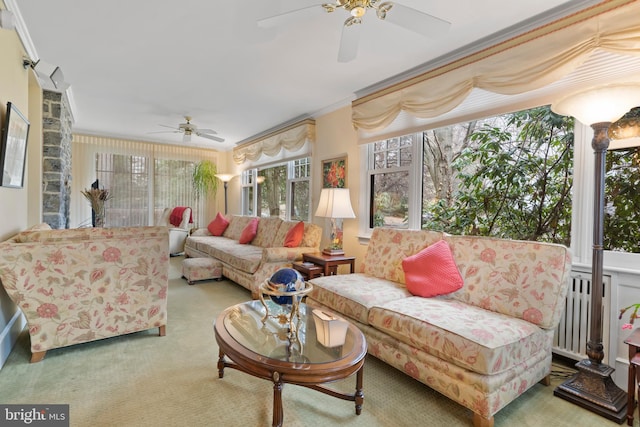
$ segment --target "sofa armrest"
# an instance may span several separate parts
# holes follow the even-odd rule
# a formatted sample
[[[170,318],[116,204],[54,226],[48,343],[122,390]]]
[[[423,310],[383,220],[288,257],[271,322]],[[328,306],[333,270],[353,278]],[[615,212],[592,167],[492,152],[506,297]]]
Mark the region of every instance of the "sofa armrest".
[[[264,248],[262,254],[262,263],[275,262],[291,262],[301,260],[304,253],[312,253],[318,251],[317,247],[298,247],[294,248],[284,247],[272,247],[268,248]]]
[[[196,229],[192,229],[191,235],[196,236],[212,236],[212,235],[207,228],[198,228]]]

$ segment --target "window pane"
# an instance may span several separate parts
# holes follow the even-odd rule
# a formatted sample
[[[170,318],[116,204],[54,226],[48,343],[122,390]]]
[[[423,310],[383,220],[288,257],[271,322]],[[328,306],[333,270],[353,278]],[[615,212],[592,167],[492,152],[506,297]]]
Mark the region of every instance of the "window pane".
[[[285,220],[286,212],[286,198],[287,168],[285,164],[278,166],[266,169],[260,171],[260,175],[265,175],[265,180],[260,186],[258,205],[260,210],[259,215],[263,217],[279,217]]]
[[[291,201],[291,209],[290,216],[291,220],[307,221],[309,218],[309,192],[310,184],[308,180],[303,181],[293,181],[291,184],[291,190],[292,194]]]
[[[623,252],[640,253],[640,220],[637,215],[640,210],[640,194],[638,190],[640,186],[640,147],[607,151],[606,158],[605,198],[604,229],[604,236],[603,241],[604,249]]]
[[[393,227],[404,228],[408,228],[409,171],[403,171],[392,173],[379,173],[371,175],[371,197],[372,203],[370,221],[370,227],[388,226]]]
[[[154,178],[154,215],[155,221],[158,221],[164,209],[179,206],[186,206],[192,208],[192,214],[194,219],[198,218],[199,210],[195,198],[192,179],[195,166],[194,162],[181,160],[159,159],[155,159]]]
[[[99,183],[101,188],[109,189],[113,198],[107,202],[105,209],[105,226],[110,227],[137,226],[149,226],[149,213],[148,162],[147,157],[98,153],[97,157],[96,170]]]

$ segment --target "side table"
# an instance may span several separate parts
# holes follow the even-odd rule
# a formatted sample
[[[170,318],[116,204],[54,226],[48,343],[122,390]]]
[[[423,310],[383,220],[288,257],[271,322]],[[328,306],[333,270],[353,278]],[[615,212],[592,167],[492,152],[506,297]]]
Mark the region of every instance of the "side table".
[[[296,270],[302,275],[305,280],[310,280],[316,277],[322,276],[323,272],[323,268],[311,262],[293,262],[292,267]]]
[[[323,268],[323,274],[326,276],[337,274],[337,267],[340,265],[349,265],[351,274],[355,272],[355,257],[351,257],[340,255],[327,255],[320,252],[316,253],[307,253],[303,254],[303,261],[313,263]]]
[[[624,342],[628,345],[629,351],[628,386],[627,421],[627,425],[633,426],[633,421],[635,409],[635,394],[637,374],[640,374],[640,372],[637,372],[637,367],[640,366],[640,329],[636,328]]]

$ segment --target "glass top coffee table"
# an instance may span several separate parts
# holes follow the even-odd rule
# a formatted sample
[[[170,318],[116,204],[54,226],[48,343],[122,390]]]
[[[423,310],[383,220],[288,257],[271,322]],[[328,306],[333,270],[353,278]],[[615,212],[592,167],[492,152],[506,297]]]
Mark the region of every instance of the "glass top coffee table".
[[[326,338],[322,333],[318,339],[311,308],[303,303],[299,303],[295,331],[290,331],[289,323],[278,319],[278,315],[287,314],[286,308],[266,300],[270,315],[260,301],[256,300],[235,305],[224,310],[214,322],[215,337],[219,347],[219,360],[217,365],[219,374],[219,378],[223,378],[225,367],[233,368],[254,376],[272,381],[274,385],[273,406],[273,426],[281,426],[283,422],[282,389],[285,382],[310,388],[343,400],[354,401],[356,414],[360,415],[364,399],[363,386],[363,369],[367,348],[366,341],[361,331],[349,322],[343,344],[330,347],[323,345],[321,341]],[[345,378],[356,373],[356,389],[354,394],[345,394],[322,385]],[[322,312],[329,317],[332,313]]]

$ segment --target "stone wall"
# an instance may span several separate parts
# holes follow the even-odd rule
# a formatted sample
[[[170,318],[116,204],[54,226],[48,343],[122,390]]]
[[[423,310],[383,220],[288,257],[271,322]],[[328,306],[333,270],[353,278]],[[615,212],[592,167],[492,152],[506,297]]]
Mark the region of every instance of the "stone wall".
[[[44,90],[43,95],[43,222],[47,223],[53,228],[69,228],[70,189],[71,179],[71,162],[72,120],[71,111],[67,97],[61,93]]]

